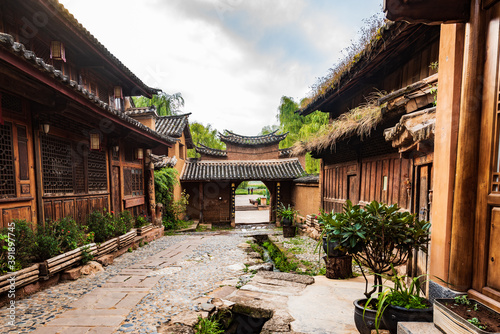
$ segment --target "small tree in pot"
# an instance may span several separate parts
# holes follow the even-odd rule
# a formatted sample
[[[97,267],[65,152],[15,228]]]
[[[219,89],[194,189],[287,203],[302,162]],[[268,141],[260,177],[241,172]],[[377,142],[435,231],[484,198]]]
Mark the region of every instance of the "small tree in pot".
[[[418,220],[415,214],[401,211],[397,205],[388,205],[374,201],[362,208],[358,205],[354,205],[348,200],[345,205],[342,212],[334,214],[332,218],[335,222],[328,233],[334,238],[336,237],[340,242],[339,248],[346,250],[354,259],[360,267],[366,283],[365,288],[365,296],[368,300],[377,289],[382,292],[382,274],[391,271],[392,267],[404,264],[414,249],[418,249],[427,252],[426,246],[429,239],[430,223]],[[368,280],[362,268],[367,267],[374,274],[374,284],[372,289],[368,292]],[[358,300],[355,304],[358,313],[358,308],[361,307],[361,314],[367,314]],[[370,323],[369,327],[374,325]]]
[[[298,213],[299,212],[292,207],[291,207],[289,203],[287,207],[282,203],[281,202],[279,206],[276,210],[277,215],[281,220],[284,226],[289,226],[293,225],[295,218]]]

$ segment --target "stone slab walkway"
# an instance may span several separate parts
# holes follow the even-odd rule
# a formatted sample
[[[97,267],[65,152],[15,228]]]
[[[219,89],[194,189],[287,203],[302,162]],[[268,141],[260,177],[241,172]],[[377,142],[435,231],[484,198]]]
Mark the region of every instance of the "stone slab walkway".
[[[198,304],[193,300],[219,287],[218,282],[228,279],[237,279],[242,272],[236,272],[226,267],[245,261],[245,253],[235,246],[245,241],[243,236],[236,234],[230,236],[217,233],[207,234],[165,236],[135,251],[116,258],[114,263],[92,277],[83,277],[75,281],[64,282],[16,302],[16,326],[9,326],[7,321],[0,322],[0,333],[69,333],[73,334],[86,333],[157,333],[157,327],[182,311],[192,309]],[[7,319],[8,309],[4,306],[0,311],[0,319]]]
[[[103,284],[73,303],[69,304],[70,310],[64,312],[33,332],[35,334],[47,334],[58,333],[62,334],[89,333],[96,333],[103,334],[114,333],[132,310],[149,292],[160,280],[162,276],[151,276],[152,270],[165,268],[175,263],[203,242],[203,237],[191,237],[160,252],[144,259],[122,270]]]

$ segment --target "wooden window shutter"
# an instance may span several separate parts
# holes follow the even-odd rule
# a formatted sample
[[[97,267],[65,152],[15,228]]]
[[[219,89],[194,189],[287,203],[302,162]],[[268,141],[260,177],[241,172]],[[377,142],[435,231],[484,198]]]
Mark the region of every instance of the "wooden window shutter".
[[[62,61],[66,62],[65,52],[65,48],[63,43],[59,41],[51,41],[50,54],[50,58],[54,60],[62,60]]]

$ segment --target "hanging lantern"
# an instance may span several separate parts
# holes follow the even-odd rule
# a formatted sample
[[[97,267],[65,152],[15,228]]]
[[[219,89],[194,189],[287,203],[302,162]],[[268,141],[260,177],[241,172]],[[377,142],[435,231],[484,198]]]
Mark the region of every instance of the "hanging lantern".
[[[48,134],[50,130],[50,124],[47,122],[43,122],[45,123],[40,124],[40,129],[44,134]]]
[[[144,153],[142,148],[136,148],[135,153],[135,159],[138,160],[142,160],[144,157]]]
[[[123,96],[123,91],[121,86],[114,86],[114,98],[117,99],[121,99],[125,96]]]
[[[59,41],[51,41],[50,52],[50,58],[54,60],[58,60],[66,62],[65,52],[65,48],[63,43]]]
[[[93,150],[100,150],[101,146],[100,139],[100,134],[97,132],[91,132],[90,135],[90,149]]]

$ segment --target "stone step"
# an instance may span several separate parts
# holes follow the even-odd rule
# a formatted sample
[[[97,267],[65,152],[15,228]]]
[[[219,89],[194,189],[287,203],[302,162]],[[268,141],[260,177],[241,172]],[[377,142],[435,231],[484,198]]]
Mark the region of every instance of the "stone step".
[[[398,325],[397,333],[400,334],[442,334],[442,332],[436,328],[432,322],[399,322]]]

